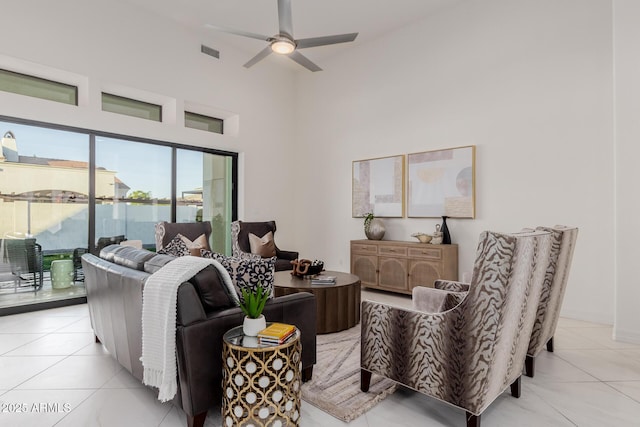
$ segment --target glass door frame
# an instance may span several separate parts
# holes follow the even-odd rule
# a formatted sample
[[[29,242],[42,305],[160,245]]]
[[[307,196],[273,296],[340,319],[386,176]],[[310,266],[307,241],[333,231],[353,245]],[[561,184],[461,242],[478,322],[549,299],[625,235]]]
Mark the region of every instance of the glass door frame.
[[[175,222],[177,215],[177,197],[176,193],[177,183],[177,149],[183,149],[230,157],[232,165],[231,178],[231,221],[238,220],[238,159],[239,155],[237,152],[208,148],[198,147],[165,141],[87,129],[32,120],[0,115],[0,120],[28,126],[34,126],[49,129],[81,133],[89,136],[89,198],[88,239],[87,246],[91,252],[95,252],[96,222],[96,142],[97,137],[113,138],[123,140],[171,147],[171,214],[171,222]]]

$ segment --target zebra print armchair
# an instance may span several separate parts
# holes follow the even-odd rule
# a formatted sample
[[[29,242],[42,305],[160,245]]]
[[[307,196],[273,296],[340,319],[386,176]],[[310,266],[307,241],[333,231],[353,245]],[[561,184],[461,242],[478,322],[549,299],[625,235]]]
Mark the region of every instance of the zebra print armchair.
[[[552,233],[552,246],[550,260],[547,270],[535,321],[528,348],[525,364],[525,374],[533,378],[535,369],[535,357],[546,347],[549,352],[553,352],[553,340],[559,317],[567,282],[578,232],[578,228],[557,225],[553,228],[545,227],[540,227],[536,229]]]
[[[533,377],[535,372],[535,357],[546,347],[548,352],[553,352],[553,340],[559,317],[567,282],[578,232],[578,228],[559,225],[553,227],[539,227],[535,229],[552,233],[552,245],[545,278],[542,288],[540,300],[525,362],[525,372],[527,376]],[[469,288],[469,284],[453,281],[439,280],[434,283],[434,288],[457,292],[466,292]],[[416,293],[429,292],[422,288],[415,288]]]
[[[480,238],[469,292],[448,292],[440,289],[423,288],[430,298],[422,295],[411,310],[369,301],[362,302],[361,379],[361,390],[368,391],[372,373],[384,376],[420,392],[466,410],[467,427],[479,426],[481,413],[510,385],[512,396],[520,397],[520,379],[539,300],[551,245],[551,234],[542,231],[509,235],[492,232],[482,232]]]

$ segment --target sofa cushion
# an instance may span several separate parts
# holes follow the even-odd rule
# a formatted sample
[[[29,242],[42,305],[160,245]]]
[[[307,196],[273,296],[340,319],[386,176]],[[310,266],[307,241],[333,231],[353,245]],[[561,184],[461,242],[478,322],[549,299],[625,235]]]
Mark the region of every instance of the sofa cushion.
[[[178,234],[162,249],[158,250],[157,254],[162,254],[171,255],[175,257],[178,257],[191,255],[191,251],[187,245],[182,239],[180,234]]]
[[[242,289],[246,289],[249,291],[255,291],[259,283],[271,297],[273,297],[273,287],[276,257],[259,259],[229,257],[225,255],[209,251],[201,250],[202,256],[214,259],[224,266],[228,272],[236,289],[237,294],[242,300]]]
[[[176,257],[170,255],[162,254],[157,254],[148,260],[144,264],[144,271],[150,274],[153,274],[169,262],[175,259]]]
[[[146,261],[156,256],[156,254],[150,251],[127,246],[122,246],[121,250],[114,252],[113,263],[144,272],[144,265]]]
[[[264,258],[270,258],[276,256],[276,249],[274,241],[273,232],[270,231],[263,236],[259,237],[252,233],[248,234],[251,251],[251,253],[259,255]]]
[[[198,293],[206,313],[219,309],[235,307],[237,298],[235,294],[231,295],[232,290],[227,289],[221,276],[216,267],[209,265],[199,272],[188,281],[194,285]]]
[[[112,244],[102,248],[99,254],[99,257],[107,261],[112,262],[113,262],[116,253],[122,250],[123,246],[122,246],[118,244]]]
[[[195,288],[202,303],[204,310],[208,313],[214,310],[225,308],[230,308],[236,306],[237,297],[234,289],[229,290],[225,284],[216,267],[209,265],[188,280]],[[144,267],[144,271],[151,274],[155,273],[168,263],[176,259],[175,255],[157,254],[145,262]]]

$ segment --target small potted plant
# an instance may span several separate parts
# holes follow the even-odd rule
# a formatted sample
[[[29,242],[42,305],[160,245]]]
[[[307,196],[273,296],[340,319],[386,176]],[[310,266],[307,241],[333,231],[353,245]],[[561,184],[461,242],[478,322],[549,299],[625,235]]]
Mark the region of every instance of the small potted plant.
[[[265,304],[269,296],[260,283],[254,291],[245,289],[242,289],[242,300],[240,303],[240,307],[245,315],[243,326],[243,331],[245,335],[255,337],[262,330],[266,328],[266,320],[262,313]]]

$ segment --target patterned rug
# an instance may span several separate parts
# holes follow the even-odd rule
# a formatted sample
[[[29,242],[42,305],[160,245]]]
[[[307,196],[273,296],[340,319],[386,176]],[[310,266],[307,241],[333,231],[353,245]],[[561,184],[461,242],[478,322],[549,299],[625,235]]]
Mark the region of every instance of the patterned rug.
[[[338,333],[317,336],[317,363],[314,367],[312,380],[302,385],[302,399],[337,418],[348,423],[363,414],[396,390],[395,382],[373,374],[369,391],[364,394],[360,389],[360,324],[355,327]]]

